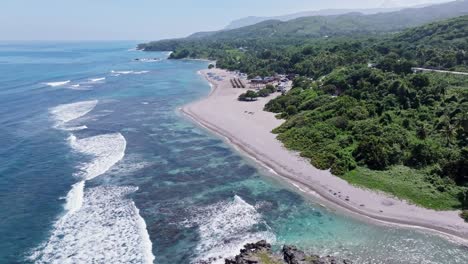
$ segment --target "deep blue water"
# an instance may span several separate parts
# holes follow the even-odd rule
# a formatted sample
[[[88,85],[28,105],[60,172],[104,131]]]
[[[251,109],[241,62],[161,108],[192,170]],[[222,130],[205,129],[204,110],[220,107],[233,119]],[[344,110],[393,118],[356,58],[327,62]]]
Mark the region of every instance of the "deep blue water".
[[[155,257],[154,263],[192,263],[198,260],[228,256],[236,252],[243,243],[266,239],[277,245],[291,243],[320,254],[336,254],[361,263],[468,263],[468,250],[439,237],[417,231],[370,225],[326,209],[303,197],[291,188],[261,171],[227,146],[219,139],[188,121],[177,112],[178,107],[208,94],[210,86],[196,73],[207,66],[207,62],[166,60],[167,53],[147,53],[131,50],[137,43],[127,42],[87,43],[31,43],[0,43],[0,263],[136,263],[149,262]],[[162,60],[146,62],[133,60],[137,58],[158,58]],[[80,181],[85,186],[81,195],[77,186]]]

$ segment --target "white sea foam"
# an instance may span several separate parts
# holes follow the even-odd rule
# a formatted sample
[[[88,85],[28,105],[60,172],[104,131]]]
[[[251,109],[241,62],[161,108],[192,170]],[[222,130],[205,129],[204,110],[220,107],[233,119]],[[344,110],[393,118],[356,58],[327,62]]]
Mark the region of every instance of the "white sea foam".
[[[85,115],[94,109],[98,102],[97,100],[92,100],[90,101],[84,101],[75,103],[67,104],[60,105],[51,109],[50,112],[54,117],[57,122],[57,126],[62,126],[66,123],[76,119]]]
[[[77,139],[73,134],[69,138],[69,142],[73,149],[82,153],[93,157],[89,162],[81,164],[80,168],[81,172],[80,175],[83,179],[88,180],[92,179],[104,173],[124,157],[126,146],[126,139],[119,133],[110,134],[100,135],[81,139]]]
[[[83,180],[73,185],[71,190],[68,193],[66,199],[65,209],[66,209],[68,214],[72,214],[77,211],[81,208],[83,203],[84,189],[85,181]]]
[[[152,245],[146,229],[146,225],[134,203],[126,196],[138,189],[133,187],[94,187],[86,190],[82,207],[72,214],[68,214],[61,218],[56,224],[49,240],[34,252],[30,258],[37,263],[144,263],[153,263]]]
[[[112,70],[111,73],[114,74],[123,74],[124,75],[133,73],[133,71],[116,71]]]
[[[55,224],[50,239],[34,251],[30,257],[31,261],[39,263],[153,263],[152,245],[144,221],[134,203],[125,196],[137,190],[133,187],[97,187],[85,190],[86,181],[94,178],[105,173],[125,156],[126,140],[120,133],[113,133],[79,139],[71,133],[68,142],[75,151],[88,156],[89,161],[79,164],[79,172],[74,174],[82,180],[73,185],[67,196],[65,205],[66,213]],[[57,123],[58,127],[71,131],[86,129],[86,126],[66,127],[66,123],[83,116],[90,112],[96,105],[98,101],[87,101],[57,106],[50,111]]]
[[[82,126],[70,127],[65,128],[65,130],[70,131],[76,131],[83,130],[89,128],[85,125]]]
[[[138,58],[140,59],[135,59],[136,61],[143,62],[158,62],[162,60],[159,58]]]
[[[149,73],[149,71],[137,71],[133,72],[133,74],[138,74],[136,75],[142,74]]]
[[[107,79],[105,78],[107,77],[103,77],[99,78],[94,78],[88,79],[92,82],[101,82]]]
[[[198,228],[201,242],[196,246],[197,254],[197,258],[194,262],[212,259],[217,259],[211,263],[224,263],[224,258],[236,256],[246,243],[256,242],[263,239],[273,242],[277,239],[263,220],[261,214],[257,212],[255,208],[236,195],[232,201],[222,202],[215,204],[205,208],[195,210],[193,217],[188,224],[195,224]],[[266,227],[267,231],[255,231],[254,229],[257,224],[262,224]]]
[[[55,82],[51,82],[45,83],[45,84],[52,87],[56,87],[65,85],[71,82],[72,81],[69,80],[65,81]]]
[[[69,213],[73,213],[81,207],[83,196],[85,181],[92,179],[106,172],[119,161],[123,158],[125,154],[126,142],[125,138],[120,133],[100,135],[82,139],[77,139],[73,134],[69,138],[69,142],[72,148],[75,150],[92,157],[90,161],[80,165],[80,173],[76,173],[78,177],[82,178],[82,181],[73,185],[67,196],[65,208]]]
[[[138,75],[142,74],[149,73],[149,71],[132,71],[134,70],[128,71],[116,71],[112,70],[111,73],[114,76],[127,75],[131,74]]]
[[[87,85],[87,83],[84,83],[84,85],[82,84],[76,84],[68,86],[69,89],[74,90],[84,91],[91,90],[92,86],[91,85]]]

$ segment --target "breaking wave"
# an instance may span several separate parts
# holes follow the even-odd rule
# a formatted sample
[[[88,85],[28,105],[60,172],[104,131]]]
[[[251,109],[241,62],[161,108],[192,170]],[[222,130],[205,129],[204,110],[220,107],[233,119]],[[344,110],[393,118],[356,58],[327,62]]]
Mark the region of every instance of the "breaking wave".
[[[86,155],[92,156],[92,159],[88,162],[81,164],[79,168],[80,172],[75,175],[83,180],[73,185],[67,196],[65,208],[71,213],[79,210],[83,202],[83,194],[86,180],[89,180],[103,174],[123,158],[125,154],[126,142],[125,138],[119,133],[111,134],[100,135],[82,139],[77,139],[73,134],[69,138],[69,143],[74,150]]]
[[[56,87],[65,85],[71,82],[72,81],[69,80],[65,81],[55,82],[51,82],[45,83],[45,84],[52,87]]]
[[[134,70],[126,71],[116,71],[112,70],[111,72],[112,76],[128,75],[131,74],[138,75],[142,74],[149,73],[149,71],[132,71]]]
[[[126,139],[119,133],[115,133],[109,134],[100,135],[81,139],[77,139],[73,134],[69,138],[69,143],[73,149],[81,153],[92,156],[91,161],[81,164],[79,176],[83,179],[88,180],[92,179],[104,173],[124,157],[126,146]]]
[[[196,209],[189,223],[191,225],[197,225],[200,237],[200,241],[196,248],[197,254],[195,262],[224,263],[224,258],[233,257],[240,251],[246,243],[252,243],[264,239],[273,242],[276,240],[275,235],[271,232],[269,227],[262,218],[261,214],[257,212],[255,208],[240,197],[236,195],[232,201],[222,202],[200,209]],[[257,230],[260,225],[263,231]]]
[[[103,77],[99,78],[94,78],[88,79],[92,82],[101,82],[107,79],[105,78],[107,77]]]
[[[56,122],[56,127],[64,128],[65,123],[72,121],[85,115],[92,111],[94,109],[98,102],[97,100],[91,100],[89,101],[85,101],[74,103],[60,105],[51,109],[50,112],[53,116]]]
[[[133,201],[126,196],[138,190],[136,187],[98,187],[87,189],[84,195],[83,204],[80,209],[71,214],[67,214],[54,225],[54,230],[49,240],[33,253],[30,259],[38,263],[135,263],[153,263],[152,245],[146,230],[146,225]]]
[[[104,134],[79,139],[71,132],[68,141],[73,150],[86,156],[88,160],[78,165],[75,176],[81,180],[73,185],[66,197],[65,214],[55,223],[49,239],[32,253],[29,258],[37,263],[153,263],[152,245],[143,218],[139,215],[139,211],[131,199],[127,198],[128,194],[135,192],[138,188],[132,187],[100,186],[95,188],[85,189],[86,182],[107,172],[125,156],[126,140],[121,133]],[[94,100],[61,105],[49,110],[56,122],[56,128],[72,131],[86,129],[85,125],[74,127],[66,127],[67,123],[85,115],[94,109],[98,101]]]

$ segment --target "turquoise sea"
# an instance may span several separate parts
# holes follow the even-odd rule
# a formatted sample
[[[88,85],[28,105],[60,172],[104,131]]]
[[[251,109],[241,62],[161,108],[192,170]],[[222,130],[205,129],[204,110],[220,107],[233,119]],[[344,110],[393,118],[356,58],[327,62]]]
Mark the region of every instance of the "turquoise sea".
[[[206,62],[166,60],[168,53],[144,53],[133,49],[137,43],[129,42],[76,43],[13,42],[0,44],[0,263],[156,263],[160,264],[193,263],[211,259],[213,263],[223,263],[221,258],[234,255],[244,243],[266,239],[278,247],[285,243],[297,245],[305,250],[324,255],[338,255],[360,263],[468,263],[468,249],[438,236],[415,230],[372,225],[326,209],[260,170],[216,137],[187,120],[177,110],[180,106],[208,95],[210,87],[196,72],[208,66]]]

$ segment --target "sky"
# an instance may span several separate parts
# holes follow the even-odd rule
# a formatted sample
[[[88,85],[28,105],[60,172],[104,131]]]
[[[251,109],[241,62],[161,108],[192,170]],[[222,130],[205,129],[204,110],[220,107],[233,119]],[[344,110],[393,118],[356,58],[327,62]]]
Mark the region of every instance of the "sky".
[[[275,16],[298,12],[323,9],[366,8],[409,6],[430,3],[448,2],[452,0],[286,0],[139,0],[0,0],[0,40],[155,40],[169,38],[182,37],[198,31],[208,31],[221,29],[233,20],[248,16]]]

